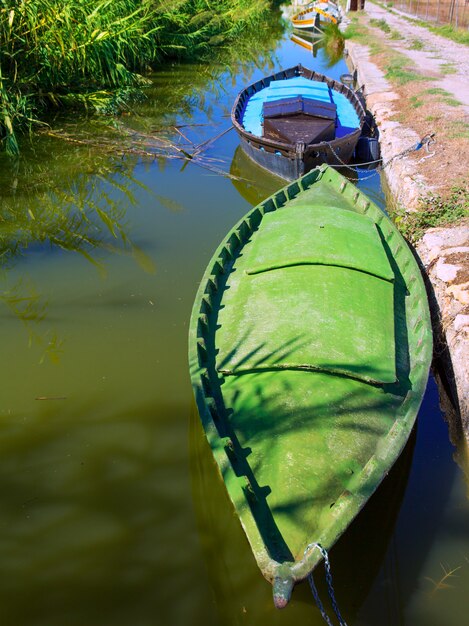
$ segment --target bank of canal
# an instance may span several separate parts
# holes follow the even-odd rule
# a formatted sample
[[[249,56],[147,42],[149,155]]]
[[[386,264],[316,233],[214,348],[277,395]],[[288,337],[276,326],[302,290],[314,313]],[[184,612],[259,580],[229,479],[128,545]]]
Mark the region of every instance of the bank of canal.
[[[446,220],[451,221],[451,213],[465,214],[465,219],[454,225],[442,222],[442,227],[432,229],[427,226],[416,247],[426,276],[435,338],[435,350],[453,402],[458,407],[451,425],[455,440],[464,438],[469,445],[469,298],[469,213],[467,184],[469,149],[468,125],[469,99],[466,76],[469,69],[467,47],[436,35],[403,14],[383,5],[369,2],[365,13],[348,15],[359,32],[358,40],[348,40],[346,50],[350,64],[357,73],[359,84],[364,86],[368,106],[375,118],[379,131],[385,178],[395,207],[401,214],[401,227],[406,225],[401,213],[428,209],[435,214],[441,206],[448,206]],[[429,137],[433,133],[432,139],[418,152],[412,150],[403,158],[394,158]],[[435,226],[435,217],[427,221]]]
[[[2,622],[19,626],[117,626],[267,624],[323,624],[306,584],[296,590],[290,607],[280,613],[273,608],[270,585],[263,580],[213,467],[192,403],[187,364],[187,326],[194,294],[208,259],[226,231],[256,202],[275,190],[279,181],[257,170],[240,154],[237,137],[232,131],[206,149],[206,160],[237,177],[231,180],[191,163],[161,158],[153,163],[136,157],[112,158],[91,148],[46,137],[38,139],[15,166],[1,156],[2,222],[2,379],[0,479],[0,554]],[[468,610],[469,554],[467,482],[457,463],[439,407],[437,387],[430,379],[415,436],[394,473],[333,552],[332,561],[336,594],[348,625],[396,624],[460,626]],[[172,67],[155,75],[155,87],[135,115],[126,119],[127,128],[149,133],[172,124],[199,144],[227,128],[233,98],[245,83],[297,62],[337,78],[347,69],[343,61],[331,65],[321,50],[315,59],[284,36],[257,64],[242,63],[231,72],[198,66]],[[377,173],[358,173],[358,186],[384,206]],[[93,136],[100,132],[100,122],[60,120],[60,127]],[[437,583],[445,576],[441,566],[452,572],[449,589]],[[320,591],[326,596],[322,575],[317,575]]]

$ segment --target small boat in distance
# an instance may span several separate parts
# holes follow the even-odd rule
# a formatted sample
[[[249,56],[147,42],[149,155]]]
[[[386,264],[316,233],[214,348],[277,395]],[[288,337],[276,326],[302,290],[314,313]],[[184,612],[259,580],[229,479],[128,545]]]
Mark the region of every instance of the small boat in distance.
[[[236,98],[232,109],[231,120],[240,137],[241,146],[248,156],[263,167],[288,180],[293,180],[322,163],[341,165],[351,161],[365,118],[365,112],[361,100],[351,88],[340,82],[299,65],[266,77],[243,89]]]
[[[328,23],[336,24],[340,23],[341,18],[340,14],[340,10],[337,5],[329,0],[319,0],[309,5],[303,10],[293,16],[291,20],[293,27],[297,29],[302,29],[316,31],[320,31],[321,26]]]
[[[296,29],[307,31],[310,31],[318,35],[322,35],[321,26],[321,17],[320,13],[316,12],[312,13],[309,9],[296,14],[290,19],[295,30]]]
[[[221,476],[261,572],[272,585],[275,605],[281,609],[288,603],[294,585],[309,576],[323,556],[345,532],[397,460],[412,431],[426,385],[432,354],[432,335],[425,286],[413,254],[389,217],[334,169],[324,165],[272,195],[248,212],[224,238],[208,265],[195,298],[190,324],[189,347],[190,373],[198,411]]]

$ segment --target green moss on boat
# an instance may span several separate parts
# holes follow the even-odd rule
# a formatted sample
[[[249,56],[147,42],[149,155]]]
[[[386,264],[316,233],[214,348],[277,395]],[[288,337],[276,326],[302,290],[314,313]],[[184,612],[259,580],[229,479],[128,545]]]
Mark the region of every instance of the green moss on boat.
[[[426,294],[419,268],[408,246],[387,216],[351,183],[327,166],[321,166],[253,208],[228,234],[211,259],[196,297],[191,320],[189,352],[191,378],[200,417],[224,482],[263,576],[273,584],[275,605],[286,606],[294,584],[307,577],[322,558],[314,543],[330,549],[368,500],[400,454],[413,427],[427,381],[432,352],[432,335]]]

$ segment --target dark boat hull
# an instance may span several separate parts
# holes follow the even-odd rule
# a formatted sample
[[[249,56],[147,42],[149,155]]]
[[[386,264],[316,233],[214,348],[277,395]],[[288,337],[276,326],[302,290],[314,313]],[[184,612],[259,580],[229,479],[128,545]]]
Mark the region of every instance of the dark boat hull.
[[[249,86],[240,92],[234,103],[231,116],[233,125],[240,136],[240,144],[245,153],[260,166],[287,180],[295,180],[321,164],[342,165],[350,163],[358,140],[361,135],[365,116],[364,108],[358,97],[352,89],[337,81],[298,65],[265,78]],[[326,82],[330,88],[345,95],[352,104],[359,118],[360,123],[358,128],[344,136],[330,141],[306,145],[300,142],[295,144],[276,141],[257,136],[245,130],[242,124],[242,115],[247,102],[253,94],[269,86],[272,81],[288,79],[301,75],[313,81]]]
[[[287,180],[295,180],[316,167],[325,163],[331,165],[341,165],[350,163],[361,132],[359,128],[355,133],[347,136],[337,147],[333,148],[327,143],[304,147],[304,150],[298,152],[294,149],[288,150],[281,148],[274,149],[263,142],[261,138],[257,142],[253,136],[247,138],[241,135],[240,140],[241,147],[247,155],[260,166]]]

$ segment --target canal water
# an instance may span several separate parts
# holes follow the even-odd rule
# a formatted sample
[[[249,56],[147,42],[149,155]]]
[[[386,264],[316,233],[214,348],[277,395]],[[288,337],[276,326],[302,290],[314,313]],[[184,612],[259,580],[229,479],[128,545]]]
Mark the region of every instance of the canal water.
[[[217,475],[192,402],[187,363],[187,330],[193,298],[206,264],[223,235],[250,207],[277,189],[282,182],[256,168],[239,152],[237,135],[230,131],[206,146],[196,162],[181,161],[172,147],[165,159],[155,135],[178,145],[201,144],[228,129],[231,104],[243,84],[298,62],[337,78],[348,69],[342,60],[333,63],[321,49],[314,56],[292,43],[274,18],[273,33],[263,33],[258,47],[239,46],[238,58],[208,66],[171,66],[156,74],[147,99],[117,122],[56,118],[50,125],[62,138],[45,133],[24,145],[22,160],[15,164],[0,156],[2,266],[1,270],[0,535],[0,624],[7,626],[196,626],[323,624],[306,583],[296,589],[290,606],[280,613],[273,608],[270,585],[262,579]],[[389,479],[331,555],[336,596],[348,625],[462,626],[469,612],[469,514],[467,480],[449,440],[434,380],[430,380],[413,438]],[[144,150],[159,152],[156,161],[134,153],[116,157],[97,141],[123,145],[131,138]],[[357,184],[384,207],[378,173],[360,172]],[[328,596],[322,572],[315,575],[321,595]]]

